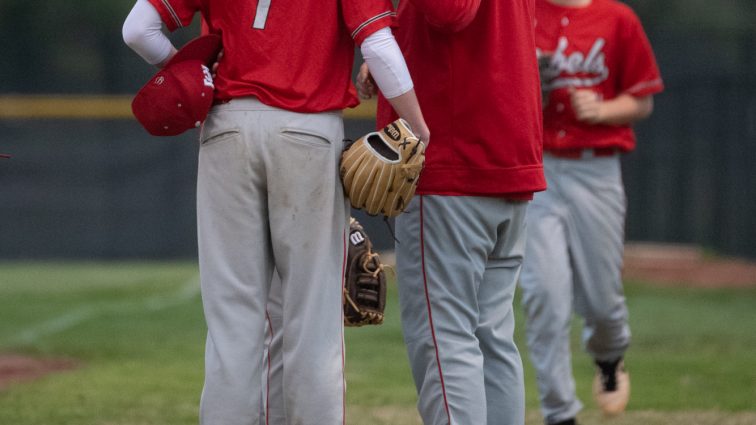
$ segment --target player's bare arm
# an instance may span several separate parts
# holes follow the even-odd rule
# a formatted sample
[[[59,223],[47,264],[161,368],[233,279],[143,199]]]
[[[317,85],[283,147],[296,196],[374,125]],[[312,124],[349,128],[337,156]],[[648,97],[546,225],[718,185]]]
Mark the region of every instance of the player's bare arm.
[[[430,131],[425,121],[419,108],[413,107],[417,102],[417,98],[414,89],[413,89],[401,95],[387,100],[396,112],[410,124],[416,136],[422,140],[427,145],[430,138]],[[356,78],[355,84],[357,88],[358,94],[362,99],[370,99],[377,94],[378,89],[367,64],[363,63]]]
[[[653,112],[653,100],[652,96],[637,97],[629,94],[623,94],[613,99],[604,101],[600,98],[599,94],[591,90],[582,90],[570,89],[570,95],[572,107],[577,119],[590,124],[621,125],[630,124],[647,118]]]
[[[586,6],[590,4],[592,0],[547,0],[550,2],[554,4],[565,6],[576,7],[581,7]]]
[[[400,117],[404,118],[410,125],[414,134],[428,146],[430,138],[430,131],[425,121],[418,105],[418,101],[414,89],[396,97],[387,100]]]
[[[389,28],[383,28],[367,37],[360,47],[365,62],[361,67],[356,82],[358,93],[363,99],[369,99],[380,89],[385,97],[399,116],[408,122],[416,136],[427,144],[430,138],[430,131],[424,119],[414,90],[414,86],[400,49]]]

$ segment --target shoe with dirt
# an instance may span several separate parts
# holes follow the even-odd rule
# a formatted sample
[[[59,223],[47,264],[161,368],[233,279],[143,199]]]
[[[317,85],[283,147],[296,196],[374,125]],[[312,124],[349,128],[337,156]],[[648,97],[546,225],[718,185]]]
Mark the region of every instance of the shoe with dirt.
[[[614,416],[624,412],[629,400],[630,390],[630,384],[629,375],[624,369],[624,363],[621,358],[614,361],[610,361],[604,362],[600,361],[596,361],[597,369],[593,384],[593,394],[597,404],[601,409],[605,415]]]

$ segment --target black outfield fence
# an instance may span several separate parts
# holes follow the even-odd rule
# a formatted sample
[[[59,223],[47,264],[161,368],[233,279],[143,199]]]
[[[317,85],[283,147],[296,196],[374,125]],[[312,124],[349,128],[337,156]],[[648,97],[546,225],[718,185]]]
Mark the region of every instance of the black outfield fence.
[[[116,110],[117,120],[99,111],[99,118],[51,118],[33,107],[25,118],[13,104],[1,101],[13,91],[13,81],[28,81],[13,73],[2,84],[7,93],[0,93],[0,152],[14,155],[12,159],[0,159],[0,259],[33,258],[179,258],[196,256],[195,204],[196,132],[172,139],[152,138],[135,122]],[[738,32],[649,31],[665,80],[667,90],[656,98],[653,117],[637,126],[638,150],[623,159],[628,200],[627,239],[698,244],[722,253],[756,258],[756,64],[756,29]],[[114,66],[97,67],[103,87],[115,87],[122,92],[134,92],[149,73],[142,65],[137,78],[128,73],[108,74],[121,68]],[[357,213],[381,249],[394,244],[387,228],[380,220]],[[347,120],[347,137],[356,137],[373,128],[372,120],[364,118]],[[132,63],[138,59],[121,50],[113,54],[119,64]],[[18,86],[17,90],[26,93],[30,87]],[[60,92],[79,92],[74,86]]]
[[[699,244],[723,253],[756,258],[756,33],[747,34],[650,34],[667,84],[665,92],[656,98],[655,111],[650,119],[637,125],[638,149],[624,159],[624,172],[628,198],[627,239]]]

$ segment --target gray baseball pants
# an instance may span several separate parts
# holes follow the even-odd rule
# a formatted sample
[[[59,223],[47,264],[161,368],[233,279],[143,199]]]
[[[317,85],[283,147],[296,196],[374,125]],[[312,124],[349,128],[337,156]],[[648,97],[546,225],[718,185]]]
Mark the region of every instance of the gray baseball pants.
[[[349,210],[339,178],[338,165],[342,150],[343,122],[340,113],[300,114],[267,106],[252,98],[244,98],[214,107],[202,128],[197,189],[199,256],[203,305],[208,329],[205,360],[205,382],[200,404],[200,423],[204,425],[258,425],[261,417],[263,362],[267,303],[274,268],[279,273],[281,287],[280,333],[283,364],[281,401],[288,425],[342,424],[344,420],[343,324],[341,298]]]
[[[521,358],[513,339],[514,322],[513,299],[524,252],[526,202],[510,202],[499,198],[448,196],[418,196],[414,197],[405,213],[396,219],[396,253],[402,326],[410,364],[418,395],[418,409],[425,425],[522,425],[524,421],[524,388]]]
[[[594,360],[611,360],[623,355],[630,342],[627,310],[621,280],[626,202],[622,180],[619,156],[595,157],[588,155],[581,159],[563,159],[544,154],[544,167],[548,185],[547,191],[536,194],[527,214],[528,226],[528,239],[521,281],[522,299],[527,318],[527,338],[531,359],[536,370],[542,412],[547,424],[574,417],[583,406],[576,396],[570,353],[570,328],[573,310],[584,319],[582,338],[585,349]]]

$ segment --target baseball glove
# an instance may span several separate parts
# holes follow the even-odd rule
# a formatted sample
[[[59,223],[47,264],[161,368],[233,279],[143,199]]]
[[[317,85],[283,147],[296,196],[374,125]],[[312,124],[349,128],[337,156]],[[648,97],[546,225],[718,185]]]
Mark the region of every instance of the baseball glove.
[[[344,325],[354,327],[372,324],[378,325],[383,322],[385,304],[386,300],[386,276],[378,255],[372,249],[372,244],[363,228],[357,220],[350,218],[349,244],[343,293],[344,311]]]
[[[387,217],[395,217],[401,213],[414,195],[425,160],[425,144],[414,135],[408,123],[401,118],[385,127],[382,131],[369,133],[348,146],[342,154],[340,168],[340,172],[345,192],[354,208],[365,210],[370,215],[382,214]]]

